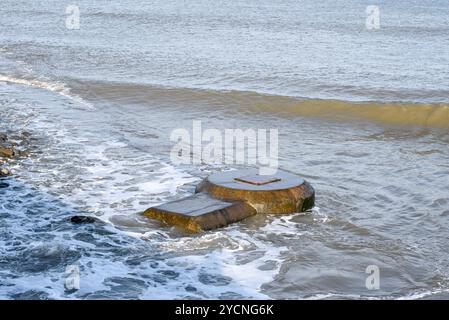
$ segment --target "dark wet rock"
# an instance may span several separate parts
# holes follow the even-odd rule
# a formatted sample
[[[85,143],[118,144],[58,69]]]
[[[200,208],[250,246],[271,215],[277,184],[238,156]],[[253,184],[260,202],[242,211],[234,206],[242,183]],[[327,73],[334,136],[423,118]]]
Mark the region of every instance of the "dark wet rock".
[[[75,224],[87,224],[98,223],[102,221],[97,218],[89,216],[72,216],[70,219],[71,222]]]
[[[6,142],[7,140],[7,135],[4,133],[0,133],[0,142]]]

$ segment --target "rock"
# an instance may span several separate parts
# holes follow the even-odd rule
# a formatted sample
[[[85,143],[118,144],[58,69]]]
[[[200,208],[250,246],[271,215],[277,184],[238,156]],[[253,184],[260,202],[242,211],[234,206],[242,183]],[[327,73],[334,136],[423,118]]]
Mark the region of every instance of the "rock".
[[[11,158],[25,156],[29,155],[26,149],[30,146],[31,139],[29,133],[24,131],[25,132],[18,132],[10,134],[0,133],[0,157],[7,158]]]
[[[9,147],[0,147],[0,157],[11,158],[13,158],[17,154],[14,149],[15,148]]]
[[[11,175],[11,173],[8,169],[4,168],[1,168],[0,171],[0,177],[5,177]]]
[[[198,194],[150,208],[144,212],[145,216],[164,222],[168,224],[177,226],[191,232],[198,232],[226,226],[231,223],[239,221],[256,214],[256,210],[252,207],[244,202],[238,201],[224,201],[215,199],[204,193]]]
[[[17,135],[11,135],[4,133],[0,133],[0,178],[5,177],[11,175],[10,170],[1,167],[10,161],[8,160],[20,157],[25,157],[29,155],[25,147],[19,146],[24,142],[28,142],[29,133],[23,132]]]
[[[89,216],[72,216],[70,219],[71,222],[75,224],[90,224],[99,222],[101,221],[97,218]]]

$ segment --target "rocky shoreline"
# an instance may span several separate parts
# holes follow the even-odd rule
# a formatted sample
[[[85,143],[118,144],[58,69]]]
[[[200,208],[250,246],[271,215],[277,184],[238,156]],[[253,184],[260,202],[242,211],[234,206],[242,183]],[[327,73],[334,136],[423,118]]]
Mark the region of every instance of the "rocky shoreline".
[[[20,132],[0,132],[0,179],[11,175],[12,174],[10,169],[8,169],[8,165],[11,161],[28,156],[28,151],[30,144],[30,134],[25,131]]]

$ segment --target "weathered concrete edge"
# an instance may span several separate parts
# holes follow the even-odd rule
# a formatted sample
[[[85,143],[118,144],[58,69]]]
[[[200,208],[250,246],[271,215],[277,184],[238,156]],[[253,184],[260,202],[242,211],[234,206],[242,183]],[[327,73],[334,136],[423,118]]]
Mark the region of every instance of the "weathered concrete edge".
[[[256,209],[258,214],[287,214],[297,212],[304,212],[314,207],[315,203],[315,191],[309,182],[305,181],[299,186],[287,189],[273,190],[250,190],[230,189],[212,183],[206,178],[196,186],[195,193],[204,192],[208,193],[211,197],[226,201],[241,201],[247,203]]]
[[[150,208],[143,212],[143,215],[157,220],[166,224],[180,227],[187,231],[195,233],[214,229],[224,227],[232,223],[238,222],[251,216],[257,214],[257,211],[250,205],[243,201],[232,201],[231,205],[223,209],[215,210],[209,213],[199,216],[191,217],[173,212],[169,212],[155,207]]]

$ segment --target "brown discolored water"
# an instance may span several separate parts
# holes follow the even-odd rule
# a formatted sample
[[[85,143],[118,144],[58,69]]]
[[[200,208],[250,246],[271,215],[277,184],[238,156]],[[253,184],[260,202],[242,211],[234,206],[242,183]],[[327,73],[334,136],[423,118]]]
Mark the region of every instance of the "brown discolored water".
[[[242,2],[221,5],[214,11],[206,0],[190,6],[177,1],[142,5],[81,2],[82,28],[74,33],[59,25],[65,11],[51,3],[35,8],[7,1],[1,10],[0,95],[0,130],[28,130],[36,140],[30,158],[10,163],[14,176],[3,180],[0,189],[0,297],[13,299],[42,298],[121,298],[288,298],[447,298],[449,290],[447,242],[449,232],[449,155],[447,73],[445,14],[448,5],[442,1],[386,3],[382,27],[375,35],[364,32],[364,7],[351,0],[346,5],[306,1],[303,5]],[[281,216],[259,215],[223,229],[192,236],[148,220],[138,214],[148,207],[194,193],[196,183],[212,172],[238,167],[234,165],[175,165],[170,159],[172,130],[180,128],[191,130],[194,121],[202,121],[203,129],[214,128],[222,132],[228,128],[279,129],[279,166],[308,180],[317,191],[316,207],[306,215],[298,214]],[[66,267],[74,265],[80,267],[80,290],[65,290]],[[380,289],[366,289],[367,267],[373,265],[380,269]],[[106,224],[74,225],[68,220],[72,215],[93,215]],[[401,25],[394,19],[401,12]]]

